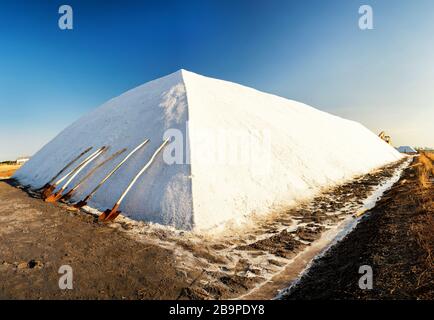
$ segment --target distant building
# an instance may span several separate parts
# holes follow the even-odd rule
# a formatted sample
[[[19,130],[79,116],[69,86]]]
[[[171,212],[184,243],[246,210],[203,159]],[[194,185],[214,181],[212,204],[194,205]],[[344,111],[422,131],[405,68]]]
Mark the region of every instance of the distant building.
[[[31,157],[19,157],[21,158],[17,158],[16,163],[21,165],[28,161],[30,158]]]
[[[401,146],[397,148],[398,151],[402,153],[409,154],[416,154],[418,153],[413,147],[409,146]]]

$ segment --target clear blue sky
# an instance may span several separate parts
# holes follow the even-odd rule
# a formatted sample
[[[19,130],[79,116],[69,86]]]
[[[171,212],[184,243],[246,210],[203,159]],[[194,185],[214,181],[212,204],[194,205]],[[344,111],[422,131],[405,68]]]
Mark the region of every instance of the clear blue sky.
[[[309,104],[320,109],[361,122],[376,133],[382,128],[391,135],[396,145],[434,146],[434,0],[368,1],[338,0],[276,1],[233,0],[197,1],[17,1],[0,2],[0,160],[13,159],[21,155],[31,155],[77,118],[111,98],[131,88],[182,68],[205,75],[232,81]],[[67,3],[74,8],[74,30],[63,31],[58,28],[58,7]],[[363,4],[372,5],[374,12],[374,30],[362,31],[358,28],[358,7]]]

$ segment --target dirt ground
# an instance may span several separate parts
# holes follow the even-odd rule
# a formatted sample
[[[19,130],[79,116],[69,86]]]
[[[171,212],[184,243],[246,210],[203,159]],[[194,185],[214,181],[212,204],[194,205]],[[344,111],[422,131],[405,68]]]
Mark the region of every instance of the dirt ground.
[[[289,280],[283,276],[277,286],[261,291],[263,284],[286,268],[297,255],[318,243],[323,233],[334,228],[357,212],[375,188],[395,175],[405,160],[389,165],[331,189],[326,190],[316,197],[294,208],[273,213],[266,217],[258,217],[252,225],[241,230],[232,229],[223,236],[207,236],[153,226],[143,222],[138,223],[119,217],[113,227],[97,223],[95,216],[71,209],[67,204],[43,202],[36,194],[22,190],[12,180],[0,181],[0,299],[192,299],[221,299],[241,297],[271,299],[277,294],[276,289],[286,288]],[[74,289],[65,291],[58,288],[59,267],[66,264],[72,266],[74,273]],[[310,258],[295,267],[293,271],[296,275],[309,263]],[[252,295],[253,288],[259,289]]]
[[[434,171],[432,165],[427,162],[427,158],[423,156],[415,159],[413,164],[405,170],[400,180],[379,202],[365,217],[350,234],[314,263],[307,273],[293,289],[286,295],[284,299],[434,299],[434,258],[433,254],[434,246]],[[373,273],[373,290],[360,290],[358,283],[361,276],[358,272],[360,265],[368,265],[372,267]]]
[[[186,284],[186,275],[177,271],[176,266],[177,262],[170,251],[150,245],[144,245],[128,238],[115,230],[96,223],[92,216],[67,210],[57,205],[52,205],[31,197],[26,193],[12,186],[6,181],[0,181],[0,299],[176,299]],[[70,265],[73,270],[73,290],[60,290],[58,284],[60,276],[58,272],[61,265]]]

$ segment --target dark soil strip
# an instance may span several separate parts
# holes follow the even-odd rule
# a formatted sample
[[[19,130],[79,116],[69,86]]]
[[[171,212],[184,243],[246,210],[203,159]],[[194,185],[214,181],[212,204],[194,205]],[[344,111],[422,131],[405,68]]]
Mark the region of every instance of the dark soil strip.
[[[321,258],[317,260],[307,273],[283,298],[288,300],[299,299],[434,299],[434,272],[432,251],[434,250],[434,188],[432,184],[422,187],[418,163],[416,158],[415,163],[405,170],[399,182],[383,196],[375,208],[368,212],[365,217],[349,235],[333,247]],[[363,290],[359,288],[359,268],[362,264],[372,266],[373,274],[373,290]]]

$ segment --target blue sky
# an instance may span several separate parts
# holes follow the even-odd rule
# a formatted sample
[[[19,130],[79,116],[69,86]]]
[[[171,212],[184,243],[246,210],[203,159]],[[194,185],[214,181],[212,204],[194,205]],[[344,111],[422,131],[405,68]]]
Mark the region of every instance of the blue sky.
[[[195,1],[89,1],[1,1],[0,9],[0,160],[13,159],[22,155],[31,155],[72,122],[93,108],[133,87],[183,68],[201,74],[232,81],[309,104],[315,107],[362,123],[375,132],[386,129],[396,145],[434,146],[434,40],[434,0],[368,1],[338,0],[276,1],[235,0]],[[58,7],[63,4],[70,4],[74,11],[74,30],[63,31],[58,28]],[[374,12],[374,30],[361,31],[358,27],[358,7],[363,4],[371,5]]]

